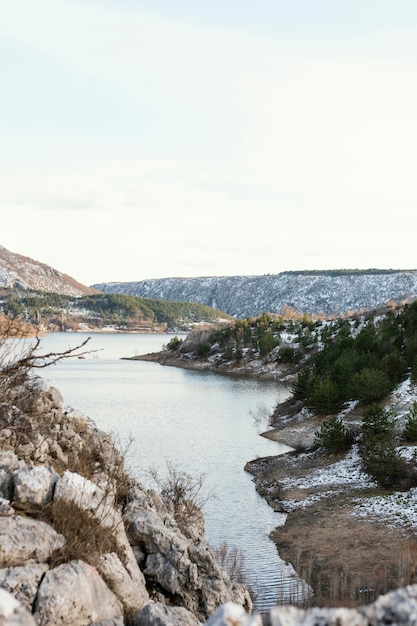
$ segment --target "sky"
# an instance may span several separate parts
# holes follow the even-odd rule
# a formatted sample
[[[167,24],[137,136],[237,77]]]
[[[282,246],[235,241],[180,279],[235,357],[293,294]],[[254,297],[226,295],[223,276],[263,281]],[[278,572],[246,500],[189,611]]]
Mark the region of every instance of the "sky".
[[[2,18],[0,22],[0,207],[2,218],[0,245],[58,269],[86,285],[102,282],[145,280],[149,278],[273,274],[288,270],[341,269],[417,269],[415,230],[417,223],[417,2],[410,0],[127,0],[0,0]]]

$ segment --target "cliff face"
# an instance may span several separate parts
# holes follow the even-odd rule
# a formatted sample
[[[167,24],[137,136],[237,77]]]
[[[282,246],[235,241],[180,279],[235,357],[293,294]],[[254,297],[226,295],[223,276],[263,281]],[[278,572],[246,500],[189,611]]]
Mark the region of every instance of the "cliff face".
[[[0,286],[9,288],[26,289],[64,294],[76,296],[85,295],[96,293],[95,290],[79,283],[74,279],[45,264],[39,262],[24,256],[9,251],[0,245]]]
[[[417,270],[394,271],[367,270],[369,271],[285,272],[276,275],[153,279],[136,282],[104,283],[93,285],[94,288],[106,293],[119,293],[167,300],[188,301],[210,305],[240,319],[258,315],[264,312],[282,313],[287,306],[296,311],[330,315],[334,313],[342,314],[348,311],[375,308],[391,300],[400,301],[417,298]]]

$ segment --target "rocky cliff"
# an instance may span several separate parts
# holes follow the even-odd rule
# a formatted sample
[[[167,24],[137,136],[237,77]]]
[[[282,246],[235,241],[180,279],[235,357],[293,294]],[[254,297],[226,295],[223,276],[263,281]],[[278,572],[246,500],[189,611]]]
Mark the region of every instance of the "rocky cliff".
[[[206,619],[223,603],[233,601],[250,610],[251,600],[245,587],[232,581],[216,561],[204,538],[204,526],[199,517],[180,529],[174,517],[172,504],[153,491],[145,489],[125,472],[123,458],[108,435],[97,429],[90,420],[78,412],[64,407],[60,392],[36,378],[17,389],[12,402],[2,403],[0,415],[0,589],[11,594],[18,605],[2,593],[0,597],[0,624],[84,625],[97,624],[181,624],[195,626]],[[1,610],[15,612],[16,607],[26,616],[24,621],[2,621]]]
[[[79,283],[74,279],[45,264],[15,253],[9,251],[0,245],[0,287],[19,289],[31,289],[37,291],[51,292],[75,296],[97,293],[95,290]]]
[[[400,271],[386,270],[368,270],[366,271],[347,271],[285,272],[273,275],[187,278],[167,278],[147,280],[137,282],[101,283],[92,286],[96,289],[108,293],[116,293],[168,300],[189,301],[210,305],[238,318],[245,318],[258,315],[264,312],[283,313],[287,306],[295,311],[329,315],[345,313],[349,311],[375,308],[391,300],[400,301],[417,298],[417,270]]]

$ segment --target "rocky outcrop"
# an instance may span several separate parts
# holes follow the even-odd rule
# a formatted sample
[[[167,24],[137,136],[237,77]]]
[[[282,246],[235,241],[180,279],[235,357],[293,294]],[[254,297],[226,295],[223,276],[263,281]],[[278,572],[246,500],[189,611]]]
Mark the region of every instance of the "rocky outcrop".
[[[222,603],[233,601],[251,610],[251,600],[245,587],[232,581],[216,561],[204,538],[204,526],[198,516],[183,533],[174,519],[172,505],[152,490],[147,490],[125,472],[123,458],[110,437],[80,413],[64,407],[60,393],[39,379],[16,389],[12,399],[0,405],[0,600],[0,625],[23,624],[87,626],[115,626],[127,623],[138,625],[144,624],[197,626],[206,620]]]
[[[35,621],[44,626],[54,626],[58,624],[70,626],[74,624],[86,626],[122,616],[123,611],[121,603],[117,597],[104,582],[95,568],[80,560],[76,560],[58,566],[49,570],[45,575],[39,587],[34,608]]]

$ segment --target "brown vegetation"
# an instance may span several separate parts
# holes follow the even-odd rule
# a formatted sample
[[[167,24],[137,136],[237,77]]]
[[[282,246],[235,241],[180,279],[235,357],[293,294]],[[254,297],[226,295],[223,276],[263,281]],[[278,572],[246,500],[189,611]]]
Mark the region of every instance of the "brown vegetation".
[[[339,496],[334,501],[294,511],[284,527],[277,528],[271,535],[282,558],[286,561],[291,562],[297,572],[313,589],[313,594],[305,603],[317,606],[358,606],[372,601],[379,595],[396,588],[414,582],[414,574],[417,563],[417,544],[414,538],[402,530],[391,528],[385,525],[359,519],[350,515],[349,504],[341,505]]]

